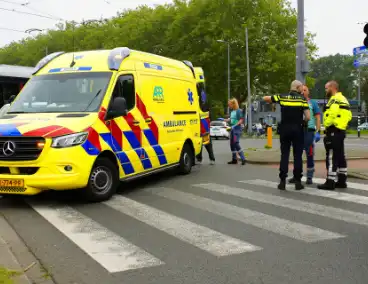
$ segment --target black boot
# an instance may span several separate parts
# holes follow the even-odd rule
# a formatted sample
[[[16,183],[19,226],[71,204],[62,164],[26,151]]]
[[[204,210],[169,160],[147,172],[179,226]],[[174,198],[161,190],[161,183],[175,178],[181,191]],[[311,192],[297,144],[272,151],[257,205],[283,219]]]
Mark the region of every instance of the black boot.
[[[347,175],[341,174],[339,174],[338,177],[338,181],[335,185],[336,188],[343,188],[343,189],[347,188]]]
[[[278,186],[278,189],[281,190],[286,190],[286,184],[285,180],[280,180],[280,182]]]
[[[295,190],[300,190],[304,189],[304,185],[302,184],[300,180],[296,180],[295,183]]]
[[[237,158],[236,160],[229,161],[228,164],[237,164],[238,162]]]
[[[287,181],[291,184],[295,184],[296,183],[296,179],[293,177],[291,178]]]
[[[330,179],[327,179],[325,183],[317,186],[318,189],[325,190],[335,190],[335,181]]]

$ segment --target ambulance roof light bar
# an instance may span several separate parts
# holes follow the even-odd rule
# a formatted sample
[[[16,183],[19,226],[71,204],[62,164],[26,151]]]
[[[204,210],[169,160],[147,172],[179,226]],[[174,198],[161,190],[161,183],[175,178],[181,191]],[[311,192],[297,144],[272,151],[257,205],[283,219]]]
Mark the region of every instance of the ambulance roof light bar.
[[[58,52],[52,53],[46,56],[39,61],[34,69],[32,73],[32,75],[34,75],[40,70],[44,67],[50,62],[57,57],[65,53],[64,51],[62,51]]]
[[[118,71],[123,60],[129,56],[131,52],[129,48],[125,47],[119,47],[112,49],[108,57],[108,67],[110,70],[114,70]]]
[[[184,64],[188,66],[191,70],[193,74],[194,78],[196,78],[196,77],[193,64],[189,61],[186,60],[182,62],[184,63]]]

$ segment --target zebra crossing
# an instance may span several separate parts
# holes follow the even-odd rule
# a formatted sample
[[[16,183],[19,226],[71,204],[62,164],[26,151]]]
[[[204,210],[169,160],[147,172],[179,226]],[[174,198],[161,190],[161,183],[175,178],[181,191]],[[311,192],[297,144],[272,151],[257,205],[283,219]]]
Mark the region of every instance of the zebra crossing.
[[[353,204],[368,205],[368,196],[363,195],[368,189],[368,185],[359,183],[349,183],[349,188],[360,193],[352,193],[348,190],[341,192],[321,191],[311,187],[307,187],[301,191],[294,191],[292,185],[288,185],[287,195],[276,190],[277,182],[260,179],[250,179],[235,181],[230,185],[218,183],[199,183],[191,184],[191,190],[187,190],[159,186],[145,188],[138,192],[149,198],[158,198],[173,206],[179,204],[190,210],[199,210],[211,215],[214,220],[224,218],[241,226],[245,226],[249,230],[254,227],[262,232],[276,234],[281,237],[311,245],[321,242],[330,242],[349,237],[345,230],[334,227],[333,231],[329,228],[324,228],[318,224],[305,224],[291,218],[282,218],[263,212],[262,206],[258,206],[256,210],[224,201],[231,197],[259,204],[271,205],[292,212],[306,213],[340,222],[346,222],[350,224],[368,227],[368,214],[361,212],[344,209],[337,206],[325,205],[302,199],[306,196],[312,196],[325,198],[329,200]],[[162,267],[166,265],[165,260],[147,248],[141,248],[132,241],[108,228],[102,221],[98,222],[82,213],[71,205],[45,203],[35,199],[27,199],[26,201],[34,211],[50,225],[61,233],[89,257],[110,273],[116,273],[145,268]],[[249,254],[268,249],[267,246],[259,244],[256,240],[250,240],[213,228],[196,220],[187,220],[172,210],[168,212],[136,199],[134,195],[116,195],[112,199],[101,204],[100,210],[102,216],[104,208],[129,217],[135,221],[148,226],[177,240],[193,247],[205,255],[220,258],[243,254]],[[227,197],[220,200],[219,196]],[[196,189],[201,190],[197,194]]]

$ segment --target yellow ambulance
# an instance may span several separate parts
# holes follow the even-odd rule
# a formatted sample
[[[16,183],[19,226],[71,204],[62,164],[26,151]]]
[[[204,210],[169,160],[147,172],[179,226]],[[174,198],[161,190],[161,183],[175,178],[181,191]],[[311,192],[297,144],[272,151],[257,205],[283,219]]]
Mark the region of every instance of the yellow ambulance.
[[[12,103],[6,114],[0,118],[0,195],[11,194],[33,195],[48,190],[59,190],[80,189],[88,200],[97,202],[109,199],[116,191],[119,185],[119,181],[137,178],[176,167],[181,174],[190,174],[195,158],[202,148],[202,138],[200,132],[200,111],[194,67],[189,61],[183,62],[147,53],[131,50],[125,47],[120,47],[112,50],[104,50],[69,53],[59,52],[51,54],[41,60],[36,66],[32,77]]]
[[[200,112],[200,116],[201,136],[203,141],[203,145],[209,144],[210,142],[210,118],[208,108],[208,100],[205,85],[204,70],[200,67],[194,67],[194,70],[197,82],[197,91],[199,96]]]

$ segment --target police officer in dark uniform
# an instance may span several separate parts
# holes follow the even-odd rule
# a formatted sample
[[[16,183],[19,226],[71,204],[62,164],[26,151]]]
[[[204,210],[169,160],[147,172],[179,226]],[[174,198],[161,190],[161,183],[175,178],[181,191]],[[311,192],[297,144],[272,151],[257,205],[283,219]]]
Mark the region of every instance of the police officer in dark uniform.
[[[310,118],[310,112],[308,103],[303,94],[303,84],[299,81],[296,80],[291,83],[290,93],[287,95],[279,95],[267,96],[263,98],[266,102],[280,104],[281,108],[281,121],[279,129],[280,133],[281,155],[279,174],[280,182],[277,189],[286,190],[286,179],[288,175],[288,170],[290,151],[291,146],[293,147],[294,163],[294,169],[293,174],[295,182],[295,189],[298,190],[305,189],[301,182],[303,170],[303,164],[302,159],[304,143],[304,129],[303,127]]]

